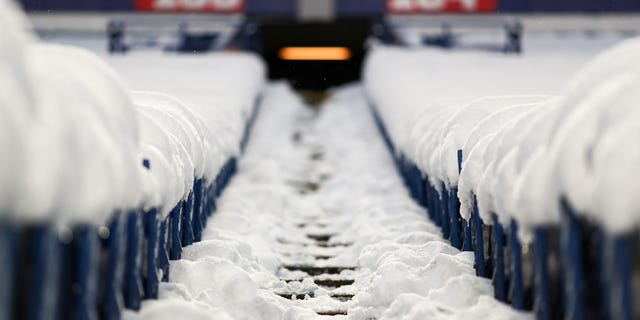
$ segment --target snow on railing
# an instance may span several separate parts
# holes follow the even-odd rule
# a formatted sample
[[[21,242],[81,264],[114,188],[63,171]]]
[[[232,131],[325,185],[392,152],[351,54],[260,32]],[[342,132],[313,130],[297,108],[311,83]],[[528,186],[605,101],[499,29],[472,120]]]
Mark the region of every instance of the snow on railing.
[[[610,318],[632,319],[638,316],[637,303],[640,292],[632,280],[638,273],[637,232],[640,222],[640,202],[635,194],[640,188],[637,168],[640,164],[639,136],[640,64],[636,58],[640,53],[640,40],[630,40],[602,53],[573,77],[560,96],[520,95],[527,84],[517,84],[513,95],[496,94],[483,84],[473,85],[462,79],[468,85],[457,88],[463,98],[453,98],[456,89],[444,88],[436,77],[447,72],[446,68],[460,67],[460,58],[453,56],[448,64],[440,54],[403,52],[399,49],[376,48],[369,58],[365,70],[365,83],[377,122],[413,197],[428,209],[430,218],[441,227],[444,236],[460,249],[475,251],[477,275],[493,278],[495,297],[521,309],[533,309],[540,319],[566,318],[583,320],[588,313],[597,312]],[[434,57],[435,61],[428,62],[434,74],[418,76],[409,65]],[[485,71],[486,78],[500,76],[501,64],[491,61],[494,72]],[[488,63],[488,59],[475,57],[474,63]],[[478,76],[469,70],[471,79]],[[506,83],[506,79],[491,82]],[[492,95],[480,95],[483,90]]]
[[[248,55],[228,63],[230,69],[237,65],[234,77],[226,77],[224,82],[230,89],[212,88],[211,92],[196,92],[187,104],[167,94],[151,92],[130,92],[114,70],[94,54],[79,48],[38,43],[23,15],[8,1],[0,0],[0,147],[3,153],[0,169],[0,258],[4,268],[0,275],[0,318],[49,319],[53,318],[118,319],[123,308],[138,309],[142,299],[157,297],[159,281],[167,279],[170,259],[179,259],[183,247],[200,240],[208,216],[214,212],[216,200],[235,171],[236,158],[241,154],[256,116],[256,106],[264,81],[264,68],[258,58]]]

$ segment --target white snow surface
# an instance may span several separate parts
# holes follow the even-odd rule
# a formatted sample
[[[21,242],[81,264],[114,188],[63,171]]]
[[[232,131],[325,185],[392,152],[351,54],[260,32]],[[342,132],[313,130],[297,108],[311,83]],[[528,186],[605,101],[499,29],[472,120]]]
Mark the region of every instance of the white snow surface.
[[[130,86],[136,90],[131,93],[135,108],[142,121],[152,121],[142,126],[142,140],[143,158],[156,160],[151,162],[152,169],[149,174],[148,190],[144,193],[149,205],[162,207],[161,213],[167,214],[178,201],[187,197],[195,179],[204,179],[206,185],[212,183],[222,167],[229,158],[239,156],[241,140],[244,134],[244,128],[264,87],[265,69],[263,64],[255,55],[244,53],[219,53],[190,56],[143,51],[132,53],[123,57],[108,57],[108,62],[126,78]],[[157,160],[159,171],[153,168]],[[163,197],[155,195],[159,190]],[[158,132],[157,126],[163,129]]]
[[[323,319],[315,311],[346,310],[348,314],[335,319],[423,319],[428,316],[440,319],[462,319],[485,317],[500,319],[532,319],[531,315],[517,312],[494,299],[490,281],[474,276],[472,253],[458,251],[442,239],[437,227],[427,220],[425,211],[413,202],[396,172],[391,158],[370,116],[361,86],[350,86],[332,91],[330,98],[317,110],[306,108],[286,84],[276,83],[268,86],[257,122],[246,152],[240,160],[238,172],[219,200],[219,208],[204,232],[202,241],[184,249],[182,260],[172,262],[168,283],[161,285],[159,301],[145,301],[140,312],[128,312],[124,319],[174,319],[188,316],[200,319]],[[339,292],[355,295],[352,301],[341,302],[331,298],[332,289],[316,285],[310,278],[289,282],[281,280],[301,277],[300,271],[290,271],[279,267],[286,264],[356,266],[357,270],[324,277],[353,278],[355,284],[334,289]],[[314,241],[305,236],[311,232],[335,234],[329,243],[346,243],[348,247],[312,247]],[[276,293],[311,292],[314,298],[288,300]],[[315,260],[310,254],[334,256],[326,260]],[[307,183],[317,183],[317,189],[304,189]],[[311,246],[304,249],[297,243]]]
[[[549,175],[555,179],[549,179],[569,201],[576,210],[605,225],[609,230],[614,232],[627,231],[640,223],[640,205],[635,195],[637,190],[637,178],[635,174],[637,166],[636,145],[628,143],[630,136],[638,137],[640,114],[636,106],[640,93],[640,64],[634,57],[640,53],[640,39],[633,39],[625,42],[601,54],[582,70],[570,83],[560,104],[551,132],[549,147],[550,156],[547,160],[551,168]],[[629,148],[628,158],[618,152],[619,148]]]
[[[634,195],[638,190],[636,146],[631,143],[631,137],[637,137],[638,109],[632,106],[638,101],[640,65],[635,58],[640,52],[640,39],[630,39],[600,54],[585,66],[580,66],[614,42],[605,38],[584,40],[564,39],[552,48],[549,43],[536,42],[521,58],[472,51],[450,52],[428,49],[407,49],[375,47],[367,60],[364,79],[367,93],[381,114],[394,143],[402,154],[415,163],[430,179],[433,185],[439,189],[442,181],[447,188],[458,187],[462,218],[469,219],[476,198],[480,215],[487,224],[491,224],[491,214],[495,212],[503,225],[514,218],[525,227],[521,235],[526,242],[529,227],[559,222],[559,200],[564,196],[581,215],[604,225],[609,232],[625,232],[640,224],[640,204]],[[462,172],[458,176],[457,150],[463,150]],[[582,50],[570,50],[571,43]]]
[[[36,109],[31,118],[32,123],[27,139],[27,166],[23,178],[27,196],[20,196],[17,212],[26,216],[31,213],[54,214],[56,222],[104,222],[115,209],[135,208],[140,202],[140,186],[137,125],[128,93],[113,70],[99,58],[83,49],[51,44],[33,44],[28,47],[29,64],[36,98]],[[50,199],[49,207],[37,207],[46,203],[44,199]]]
[[[460,201],[460,213],[462,217],[469,220],[474,204],[474,196],[479,193],[477,189],[488,165],[485,161],[485,154],[489,146],[494,143],[496,133],[516,117],[526,114],[540,106],[534,103],[507,107],[493,113],[487,116],[478,123],[469,134],[468,139],[462,147],[463,161],[458,184],[458,194]],[[484,212],[480,212],[481,216],[485,222],[490,223],[492,219]]]
[[[3,58],[0,67],[0,77],[8,81],[2,81],[2,99],[0,107],[3,111],[2,148],[4,154],[0,184],[1,211],[7,218],[34,221],[48,220],[57,224],[95,222],[101,223],[114,210],[138,205],[139,197],[139,179],[137,175],[137,129],[127,93],[114,71],[96,56],[85,50],[56,45],[41,45],[31,33],[22,13],[6,1],[1,1],[3,30],[0,34]]]
[[[25,47],[31,40],[33,36],[26,21],[26,17],[21,13],[12,1],[2,0],[0,4],[0,115],[0,149],[3,155],[3,161],[0,167],[0,215],[5,215],[13,209],[16,193],[14,186],[20,182],[20,173],[24,171],[24,145],[22,139],[26,131],[25,124],[32,105],[32,94],[27,73],[25,58]]]
[[[26,18],[12,1],[0,0],[0,113],[0,149],[4,154],[0,168],[0,215],[5,218],[31,222],[47,221],[64,226],[81,223],[102,225],[116,211],[155,207],[166,213],[189,193],[195,179],[203,178],[207,183],[211,183],[225,162],[239,153],[239,146],[247,120],[264,84],[264,66],[257,56],[240,53],[218,53],[192,57],[148,53],[108,59],[101,50],[40,42],[32,33]],[[142,167],[142,159],[151,160],[151,171]]]
[[[238,156],[245,126],[262,91],[265,81],[265,66],[257,56],[249,53],[221,52],[197,55],[184,55],[142,50],[132,52],[124,56],[108,56],[92,42],[74,44],[83,45],[103,55],[107,62],[125,78],[129,87],[135,90],[132,95],[137,113],[146,113],[145,119],[152,118],[164,131],[170,144],[166,145],[153,123],[143,127],[143,142],[143,158],[157,158],[161,167],[167,163],[170,176],[165,176],[164,169],[153,172],[154,162],[150,173],[151,185],[156,185],[165,196],[159,197],[153,193],[145,192],[145,199],[149,199],[152,206],[160,205],[166,215],[179,200],[187,197],[195,179],[203,178],[207,185],[213,182],[219,171],[229,158]],[[161,181],[174,181],[170,186]],[[158,159],[162,154],[164,159]]]

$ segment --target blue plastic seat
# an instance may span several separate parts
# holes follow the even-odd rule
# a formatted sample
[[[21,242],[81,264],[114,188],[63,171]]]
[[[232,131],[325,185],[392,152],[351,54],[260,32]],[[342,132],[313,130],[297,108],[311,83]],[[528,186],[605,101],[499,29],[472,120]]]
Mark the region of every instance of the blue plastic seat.
[[[504,229],[495,214],[493,214],[493,228],[491,236],[491,263],[493,267],[492,280],[494,288],[494,295],[496,299],[503,302],[507,302],[507,281],[505,271],[505,254],[504,256],[505,238]]]
[[[66,315],[64,318],[69,319],[92,320],[98,318],[98,312],[96,303],[98,296],[98,284],[100,249],[98,228],[94,226],[88,226],[84,225],[75,227],[73,233],[73,240],[68,246],[69,251],[68,262],[70,268],[62,271],[69,272],[68,283],[63,283],[63,289],[67,292],[68,296],[62,296],[61,300],[67,303],[61,304],[64,308]]]
[[[193,228],[193,220],[194,216],[193,207],[193,191],[191,191],[188,196],[186,201],[183,202],[182,217],[182,246],[184,247],[192,244],[194,239]]]
[[[217,210],[216,195],[216,188],[215,181],[214,183],[210,185],[207,189],[207,199],[208,197],[207,205],[208,209],[207,210],[207,216],[211,216]]]
[[[483,228],[484,224],[479,214],[479,212],[476,198],[474,197],[474,201],[472,215],[471,219],[472,231],[472,235],[475,239],[474,245],[475,267],[477,276],[484,277],[488,276],[487,272],[485,268],[485,245],[484,232]]]
[[[0,319],[14,319],[14,288],[18,262],[19,264],[18,251],[18,233],[17,226],[7,221],[0,221],[0,261],[3,261],[4,270],[0,274],[0,283],[3,283],[0,287]]]
[[[608,309],[605,309],[611,317],[611,319],[619,319],[626,320],[637,319],[634,293],[639,294],[638,292],[634,292],[634,268],[636,264],[637,255],[634,249],[637,249],[637,237],[632,233],[617,235],[605,235],[604,240],[605,245],[604,258],[604,271],[606,275],[607,285],[605,298],[607,302]]]
[[[22,230],[20,252],[21,256],[16,285],[17,295],[15,318],[32,320],[49,319],[54,315],[59,314],[58,305],[60,297],[60,271],[62,254],[61,249],[62,247],[57,234],[50,225],[41,225],[27,226]]]
[[[462,226],[462,250],[465,251],[475,251],[474,244],[473,246],[472,226],[470,222],[471,221],[463,220],[465,219],[461,220]]]
[[[442,190],[441,194],[438,198],[439,208],[442,221],[442,225],[443,237],[446,239],[450,239],[451,229],[451,222],[449,208],[449,200],[448,202],[449,194],[447,191],[443,182],[441,182],[441,190]]]
[[[100,319],[114,320],[121,318],[121,312],[124,307],[124,301],[122,288],[122,284],[124,275],[126,247],[126,227],[123,213],[116,213],[112,216],[108,226],[110,236],[102,241],[102,251],[105,258],[102,262],[100,274],[102,275],[100,281],[99,302],[98,307]]]
[[[170,238],[171,242],[171,254],[170,256],[171,260],[178,260],[181,258],[182,248],[182,232],[183,224],[182,219],[183,201],[181,201],[172,210],[170,214],[170,230],[171,234]]]
[[[509,268],[509,298],[512,306],[517,309],[522,310],[526,310],[525,299],[524,278],[522,268],[522,246],[518,238],[518,225],[516,221],[512,219],[510,225],[508,236],[509,258],[510,263]]]
[[[428,198],[429,196],[428,206],[429,214],[434,222],[437,226],[442,227],[442,217],[440,213],[439,206],[439,196],[437,192],[433,186],[429,183],[427,177]]]
[[[144,284],[145,292],[144,297],[148,299],[157,298],[158,294],[157,290],[159,281],[158,274],[158,257],[160,236],[159,227],[159,222],[157,216],[157,209],[153,209],[143,213],[144,221],[144,233],[146,241],[146,247],[144,251],[145,252],[146,270],[144,277]]]
[[[559,250],[559,240],[558,242],[559,231],[557,226],[554,225],[550,226],[540,226],[534,229],[533,252],[533,309],[538,319],[556,319],[562,317],[562,292]]]
[[[144,292],[142,281],[143,272],[142,270],[144,234],[143,224],[142,220],[143,218],[141,213],[137,211],[132,211],[127,214],[126,221],[127,219],[126,228],[127,232],[126,247],[126,252],[123,288],[124,303],[126,308],[134,310],[139,310]]]
[[[75,275],[73,285],[71,288],[72,298],[75,305],[74,311],[75,319],[90,320],[98,318],[98,312],[96,303],[98,296],[98,270],[100,263],[100,237],[98,233],[98,228],[94,226],[80,226],[74,232],[74,240],[72,242],[76,259],[75,264]]]
[[[562,211],[560,228],[561,226],[560,254],[562,261],[564,277],[563,285],[564,289],[564,318],[568,320],[576,320],[585,319],[586,315],[586,310],[583,284],[585,280],[583,269],[583,249],[582,234],[576,214],[565,198],[561,199],[561,205]]]
[[[160,222],[158,238],[158,245],[157,268],[162,271],[162,281],[168,281],[168,274],[170,262],[170,252],[171,248],[170,246],[171,242],[169,237],[170,233],[170,222],[171,216],[169,215]]]
[[[197,179],[194,184],[194,191],[193,214],[193,231],[194,241],[199,242],[202,238],[202,232],[204,225],[202,213],[204,209],[203,204],[204,197],[203,196],[203,179]]]
[[[452,245],[453,246],[459,249],[462,249],[461,232],[461,224],[459,212],[459,204],[457,196],[457,187],[453,187],[452,189],[448,191],[448,202],[450,225],[450,235],[449,239]]]

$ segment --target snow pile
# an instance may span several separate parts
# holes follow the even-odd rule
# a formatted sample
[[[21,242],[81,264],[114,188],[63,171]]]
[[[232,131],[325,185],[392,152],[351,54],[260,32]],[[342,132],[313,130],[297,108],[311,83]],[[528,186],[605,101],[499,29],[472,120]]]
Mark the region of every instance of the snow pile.
[[[485,169],[489,166],[485,162],[487,149],[491,147],[496,137],[496,133],[515,119],[520,118],[525,118],[533,110],[540,108],[539,104],[527,104],[518,106],[508,107],[495,112],[487,116],[475,126],[461,149],[463,156],[462,168],[458,185],[458,193],[461,204],[460,209],[460,213],[463,218],[469,219],[473,205],[475,192],[484,175]],[[482,218],[486,221],[490,221],[490,217],[481,212]]]
[[[187,109],[171,97],[153,93],[134,93],[133,98],[136,105],[137,118],[140,125],[141,137],[140,141],[142,158],[148,160],[151,168],[145,180],[144,191],[145,198],[144,202],[147,206],[161,208],[161,212],[165,213],[172,209],[179,201],[186,197],[193,186],[195,176],[198,172],[194,166],[193,157],[202,155],[202,142],[191,121],[185,115]],[[198,176],[202,176],[201,169]]]
[[[16,7],[13,2],[2,0],[0,4],[0,115],[0,149],[3,155],[2,165],[0,167],[0,214],[4,215],[13,210],[14,202],[17,196],[15,187],[21,179],[20,173],[24,171],[24,147],[22,139],[26,131],[25,124],[27,115],[32,105],[32,94],[27,73],[25,58],[25,47],[33,36],[27,28],[26,19]]]
[[[104,222],[114,210],[124,210],[137,207],[140,202],[140,165],[137,142],[137,125],[129,95],[115,72],[100,59],[86,50],[63,46],[34,44],[29,47],[30,66],[36,94],[36,110],[31,118],[33,122],[28,139],[32,139],[27,160],[32,167],[25,172],[25,183],[30,190],[36,190],[43,186],[43,180],[51,183],[49,190],[39,189],[46,194],[30,198],[21,208],[26,215],[31,209],[31,199],[47,199],[47,194],[51,194],[52,206],[44,211],[60,212],[59,222],[68,219],[74,222]]]
[[[371,49],[365,63],[364,82],[367,93],[387,123],[387,128],[396,146],[403,149],[409,139],[409,133],[417,117],[427,110],[447,106],[451,107],[483,97],[525,95],[554,95],[559,94],[570,78],[593,56],[619,39],[603,39],[599,41],[591,41],[568,39],[535,42],[532,35],[528,40],[535,43],[527,44],[527,53],[522,56],[508,56],[487,52],[465,51],[452,51],[418,48],[413,49],[378,46]]]
[[[159,57],[145,52],[110,61],[113,65],[124,74],[133,87],[145,91],[133,91],[132,95],[141,128],[141,145],[143,158],[150,160],[152,168],[149,172],[144,194],[147,206],[160,207],[166,215],[177,202],[187,198],[195,180],[203,178],[205,185],[210,185],[229,158],[238,156],[245,128],[264,84],[265,69],[261,61],[254,55],[221,53],[192,58],[179,56]],[[165,78],[169,75],[178,78],[185,78],[191,81],[172,81]]]
[[[407,154],[413,155],[412,159],[423,159],[416,164],[433,179],[444,182],[447,189],[458,184],[458,150],[461,150],[469,138],[474,127],[486,117],[504,108],[535,105],[547,99],[547,96],[499,96],[475,99],[458,107],[444,106],[442,111],[434,112],[432,116],[430,112],[425,112],[418,118],[412,131],[410,141],[416,141],[406,146]]]
[[[410,294],[401,295],[394,303],[391,308],[381,319],[404,319],[408,320],[431,319],[444,320],[457,319],[461,320],[484,319],[514,320],[517,319],[533,319],[533,316],[528,317],[514,311],[505,310],[505,306],[498,301],[486,295],[478,295],[486,292],[487,284],[483,284],[482,281],[476,278],[474,283],[463,283],[460,281],[447,287],[449,293],[456,289],[456,296],[446,295],[440,295],[435,292],[426,297]],[[472,307],[465,309],[458,309],[459,305],[470,303]]]
[[[144,302],[140,313],[127,313],[126,319],[172,319],[177,317],[192,316],[204,319],[322,319],[315,311],[345,310],[348,315],[335,318],[356,319],[423,319],[428,315],[459,319],[486,316],[498,319],[527,319],[531,317],[494,300],[492,288],[488,280],[474,277],[472,254],[460,252],[442,239],[436,226],[427,221],[424,210],[413,202],[394,169],[393,163],[368,112],[361,87],[348,87],[334,91],[332,97],[317,112],[305,107],[287,86],[275,83],[266,90],[262,110],[246,152],[240,160],[238,172],[218,202],[219,208],[204,232],[202,241],[184,249],[183,259],[172,263],[169,283],[161,285],[160,300]],[[348,270],[321,277],[354,278],[354,284],[332,289],[318,285],[306,274],[280,267],[299,264],[322,266],[356,266],[357,270]],[[311,233],[334,234],[328,244],[349,244],[345,247],[316,247],[314,241],[306,236]],[[291,300],[279,296],[306,292],[310,297]],[[331,294],[355,295],[352,301],[334,300]],[[311,254],[330,257],[325,260],[315,260]],[[284,281],[301,277],[307,277],[299,281]],[[462,295],[459,288],[471,288]]]
[[[152,170],[147,174],[144,197],[149,206],[157,206],[162,208],[161,212],[167,213],[178,201],[187,197],[196,179],[203,179],[206,186],[210,185],[229,158],[238,156],[245,128],[265,84],[265,67],[262,61],[254,54],[221,52],[199,55],[182,55],[145,51],[135,51],[125,56],[105,57],[110,64],[125,78],[129,86],[135,90],[132,95],[140,123],[142,157],[151,161]],[[91,49],[100,51],[103,47]]]
[[[487,142],[472,149],[468,161],[473,164],[471,169],[484,167],[481,180],[474,181],[471,173],[468,184],[476,188],[461,187],[460,199],[466,204],[461,211],[468,210],[471,191],[477,196],[480,215],[486,219],[491,211],[497,213],[501,222],[505,223],[512,217],[526,227],[559,222],[559,205],[560,197],[565,197],[576,210],[613,232],[627,231],[638,225],[640,205],[633,195],[637,179],[632,175],[637,161],[634,157],[634,145],[627,140],[629,135],[634,136],[631,127],[637,127],[638,113],[632,106],[638,97],[639,64],[632,59],[640,50],[640,40],[630,40],[598,56],[570,81],[561,98],[551,100],[540,107],[513,119],[492,134],[485,137]],[[621,150],[630,157],[622,156]]]
[[[381,114],[399,151],[418,166],[438,190],[443,182],[447,189],[457,187],[461,204],[460,215],[469,220],[476,199],[480,215],[487,224],[492,223],[491,214],[495,212],[503,225],[514,218],[525,227],[559,222],[559,200],[564,196],[575,209],[613,232],[627,231],[640,224],[640,204],[633,195],[640,187],[633,175],[638,164],[637,149],[631,139],[638,136],[639,112],[632,106],[638,101],[640,65],[634,58],[640,51],[640,40],[632,39],[602,53],[563,85],[551,88],[548,83],[557,83],[555,69],[552,77],[533,70],[524,74],[511,73],[526,71],[509,57],[490,58],[477,53],[445,53],[426,50],[415,51],[384,48],[376,48],[368,60],[365,75],[367,91]],[[540,57],[522,58],[537,68],[556,64],[555,60],[532,62]],[[462,171],[458,175],[457,150],[462,150]],[[521,95],[525,93],[560,93],[559,97],[544,95]],[[404,72],[409,75],[402,81],[396,81]],[[562,79],[566,68],[559,70]]]
[[[108,57],[107,60],[126,80],[129,87],[137,91],[150,92],[161,92],[174,97],[187,107],[197,116],[201,116],[205,124],[204,128],[207,136],[216,139],[214,144],[225,156],[234,155],[239,152],[239,144],[247,118],[249,117],[265,83],[266,68],[258,56],[249,53],[233,52],[219,52],[197,55],[172,54],[153,51],[135,51],[125,56]],[[208,170],[215,171],[215,166]]]
[[[636,107],[640,90],[640,64],[634,57],[640,53],[640,38],[625,42],[605,52],[596,58],[579,73],[569,84],[555,116],[550,119],[553,124],[549,130],[551,138],[548,144],[549,157],[542,159],[539,163],[549,168],[547,179],[535,187],[550,190],[557,190],[559,194],[564,195],[575,209],[602,224],[611,231],[627,231],[637,226],[640,221],[640,205],[635,194],[638,189],[637,178],[635,174],[638,163],[637,152],[637,143],[631,143],[630,138],[638,136],[638,123],[640,115]],[[535,208],[524,208],[530,210]]]
[[[52,221],[58,224],[79,223],[104,223],[113,210],[133,208],[139,204],[139,164],[137,150],[137,126],[128,94],[113,70],[93,54],[81,49],[36,43],[30,33],[20,37],[25,25],[22,16],[3,0],[2,7],[3,34],[2,53],[9,55],[0,69],[0,77],[12,79],[3,82],[3,100],[0,107],[10,123],[3,127],[2,139],[19,144],[19,148],[7,145],[4,168],[12,172],[10,177],[2,175],[2,197],[7,197],[2,211],[10,214],[12,218],[30,221]],[[5,188],[14,193],[6,194]]]
[[[0,5],[0,101],[0,148],[5,156],[0,171],[0,212],[10,218],[36,222],[48,221],[61,225],[84,223],[103,225],[113,212],[157,206],[167,212],[189,193],[195,179],[203,178],[210,185],[227,159],[238,154],[246,123],[264,82],[264,67],[256,56],[245,54],[224,54],[208,56],[200,66],[203,70],[187,78],[184,71],[181,76],[158,63],[150,65],[156,74],[145,73],[139,69],[141,65],[148,69],[150,61],[137,60],[136,76],[143,78],[148,90],[174,92],[186,98],[182,101],[166,94],[151,92],[130,92],[118,72],[103,59],[87,50],[69,46],[40,43],[34,38],[22,13],[9,1],[1,0]],[[187,60],[193,71],[198,60]],[[151,169],[143,167],[143,160],[148,160]],[[184,65],[173,65],[177,69]]]

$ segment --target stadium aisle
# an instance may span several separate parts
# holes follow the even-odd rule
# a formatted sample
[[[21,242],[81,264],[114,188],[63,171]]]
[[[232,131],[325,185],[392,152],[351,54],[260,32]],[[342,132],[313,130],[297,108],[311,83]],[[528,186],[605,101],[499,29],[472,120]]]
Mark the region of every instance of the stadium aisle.
[[[437,227],[427,220],[425,211],[413,202],[394,167],[393,161],[376,128],[360,87],[354,84],[334,91],[322,106],[307,107],[286,84],[276,82],[268,87],[248,149],[241,159],[238,173],[220,200],[218,210],[205,231],[202,241],[184,249],[182,260],[172,262],[168,283],[161,284],[159,301],[145,301],[140,313],[127,313],[127,319],[168,319],[177,314],[188,315],[190,319],[309,319],[320,318],[343,319],[460,319],[465,318],[520,319],[532,317],[494,300],[490,280],[475,276],[472,253],[459,251],[443,240]]]

